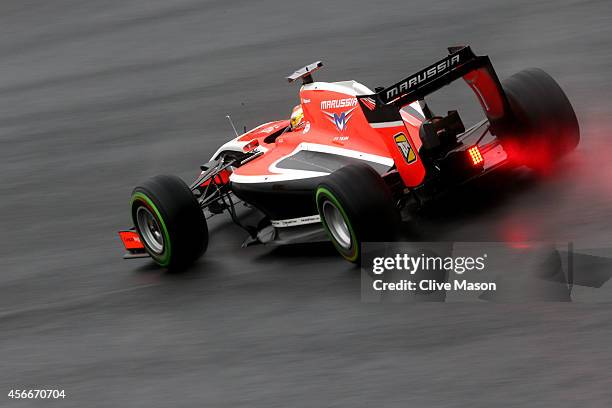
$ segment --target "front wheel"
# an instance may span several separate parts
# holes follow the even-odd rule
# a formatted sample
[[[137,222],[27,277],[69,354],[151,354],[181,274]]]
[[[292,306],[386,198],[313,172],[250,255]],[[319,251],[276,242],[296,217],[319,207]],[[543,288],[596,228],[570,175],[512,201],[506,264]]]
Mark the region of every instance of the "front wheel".
[[[183,180],[175,176],[161,175],[150,179],[134,189],[131,198],[131,211],[134,224],[142,240],[147,252],[158,265],[172,270],[179,269],[187,266],[198,258],[205,252],[208,242],[208,230],[206,220],[197,200]]]
[[[359,262],[361,255],[361,243],[371,241],[387,241],[395,239],[401,221],[399,213],[393,202],[393,197],[387,185],[377,172],[369,166],[362,164],[352,164],[338,170],[326,177],[325,181],[319,184],[315,193],[316,205],[324,227],[331,241],[340,254],[347,260],[354,263]]]

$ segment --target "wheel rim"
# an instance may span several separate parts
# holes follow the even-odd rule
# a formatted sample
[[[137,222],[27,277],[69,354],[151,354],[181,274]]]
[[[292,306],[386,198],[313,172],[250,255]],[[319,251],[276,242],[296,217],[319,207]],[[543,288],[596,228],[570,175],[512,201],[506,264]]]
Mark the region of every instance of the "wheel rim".
[[[147,245],[154,253],[161,254],[164,249],[164,241],[162,231],[157,220],[149,210],[149,209],[143,206],[138,207],[136,215],[139,232]]]
[[[350,232],[347,224],[339,209],[334,204],[329,201],[325,201],[322,206],[324,218],[330,232],[337,243],[344,249],[350,249],[352,241]]]

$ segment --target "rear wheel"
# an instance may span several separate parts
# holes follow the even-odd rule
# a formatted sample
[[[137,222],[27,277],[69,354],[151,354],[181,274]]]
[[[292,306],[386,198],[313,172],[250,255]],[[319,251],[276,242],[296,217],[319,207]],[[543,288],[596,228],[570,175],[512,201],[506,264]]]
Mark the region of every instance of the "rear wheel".
[[[342,168],[329,175],[317,188],[315,194],[316,205],[323,224],[330,239],[340,254],[347,260],[355,263],[359,262],[361,255],[361,243],[371,241],[387,241],[395,239],[401,221],[398,210],[394,205],[390,190],[378,173],[369,166],[362,164],[353,164]]]
[[[206,220],[196,199],[187,185],[179,178],[175,176],[162,175],[151,178],[133,190],[131,201],[132,215],[133,221],[140,236],[147,252],[158,265],[172,269],[180,269],[187,266],[198,258],[205,252],[208,242],[208,232]]]
[[[580,139],[579,125],[575,113],[569,100],[561,88],[553,78],[541,69],[531,68],[515,74],[503,82],[503,87],[516,120],[505,129],[500,136],[501,141],[511,160],[519,164],[524,164],[536,170],[546,170],[556,161],[576,148]]]

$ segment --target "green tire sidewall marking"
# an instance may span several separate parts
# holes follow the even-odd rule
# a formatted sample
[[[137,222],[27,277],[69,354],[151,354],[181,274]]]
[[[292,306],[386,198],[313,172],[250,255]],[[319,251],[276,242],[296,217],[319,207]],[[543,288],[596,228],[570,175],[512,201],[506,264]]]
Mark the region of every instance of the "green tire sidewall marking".
[[[153,210],[156,215],[159,222],[160,222],[164,237],[164,251],[158,255],[150,252],[150,254],[160,266],[168,266],[170,262],[171,256],[171,243],[167,227],[166,226],[164,220],[156,206],[148,196],[142,193],[138,192],[134,193],[131,199],[131,205],[133,206],[134,202],[139,201],[144,202],[149,208]]]
[[[344,258],[351,262],[355,262],[359,255],[359,243],[349,219],[344,209],[332,192],[325,187],[322,186],[317,188],[316,195],[316,201],[318,208],[322,197],[323,196],[335,205],[342,215],[350,233],[353,246],[353,252],[350,256],[345,256],[346,250],[339,245],[334,238],[323,216],[321,218],[326,231],[330,237],[332,242],[338,251],[342,254]]]

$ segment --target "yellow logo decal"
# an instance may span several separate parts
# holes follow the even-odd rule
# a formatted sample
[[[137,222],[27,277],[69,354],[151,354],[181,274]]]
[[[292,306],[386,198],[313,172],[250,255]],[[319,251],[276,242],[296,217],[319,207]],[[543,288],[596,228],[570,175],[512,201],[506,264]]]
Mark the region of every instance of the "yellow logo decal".
[[[394,138],[397,145],[407,163],[411,163],[416,161],[416,155],[406,137],[403,133],[400,133],[396,135],[395,134]]]

